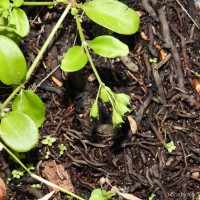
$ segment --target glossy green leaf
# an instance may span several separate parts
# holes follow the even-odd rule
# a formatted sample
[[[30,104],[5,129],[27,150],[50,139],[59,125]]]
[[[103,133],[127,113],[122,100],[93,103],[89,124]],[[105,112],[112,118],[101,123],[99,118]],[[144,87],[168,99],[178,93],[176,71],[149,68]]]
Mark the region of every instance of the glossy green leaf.
[[[131,99],[129,95],[122,93],[118,93],[120,94],[115,94],[115,97],[117,101],[125,105],[125,106],[130,104],[130,99]]]
[[[1,131],[1,137],[4,142],[12,149],[18,152],[26,152],[30,150],[35,146],[38,141],[39,137],[39,133],[37,128],[35,124],[31,119],[31,118],[24,114],[17,111],[12,111],[7,114],[1,121],[0,129]]]
[[[88,17],[95,22],[113,31],[121,34],[125,34],[130,35],[128,34],[133,34],[138,31],[140,22],[139,16],[134,10],[130,8],[126,5],[125,4],[118,1],[106,0],[102,0],[104,1],[91,1],[87,2],[83,5],[81,7],[85,12]]]
[[[13,0],[15,7],[18,7],[22,5],[24,1],[25,0]]]
[[[14,100],[12,104],[12,110],[21,112],[29,116],[35,123],[37,127],[40,127],[43,123],[45,119],[45,107],[42,101],[39,97],[39,96],[34,93],[27,90],[22,90],[17,96]]]
[[[99,112],[98,105],[98,101],[96,100],[93,105],[91,109],[90,110],[90,118],[95,118],[99,119]]]
[[[4,83],[6,85],[13,85],[20,84],[20,83],[25,76],[26,72],[26,62],[24,57],[21,51],[15,42],[14,42],[10,39],[4,36],[0,35],[0,81]]]
[[[109,191],[110,192],[108,192],[102,189],[98,188],[93,190],[89,199],[90,200],[110,200],[114,199],[112,198],[114,195],[115,194]]]
[[[29,22],[25,12],[22,9],[18,8],[14,8],[11,13],[9,17],[8,18],[8,22],[9,20],[8,25],[9,27],[13,27],[16,33],[22,37],[24,37],[28,35],[30,28]]]
[[[79,70],[83,68],[86,64],[88,60],[87,57],[86,53],[84,51],[83,47],[79,46],[73,46],[75,47],[70,48],[66,54],[65,55],[63,60],[62,61],[61,65],[61,69],[67,72],[74,72]]]
[[[103,101],[104,102],[109,102],[109,96],[107,95],[109,95],[107,90],[105,88],[101,88],[101,98]]]
[[[11,7],[11,5],[10,0],[0,0],[0,7],[7,9],[10,7]]]
[[[92,40],[88,45],[91,49],[92,48],[95,53],[104,57],[110,58],[114,58],[118,56],[125,56],[129,53],[129,49],[127,45],[123,43],[119,40],[114,37],[110,36],[99,36]]]

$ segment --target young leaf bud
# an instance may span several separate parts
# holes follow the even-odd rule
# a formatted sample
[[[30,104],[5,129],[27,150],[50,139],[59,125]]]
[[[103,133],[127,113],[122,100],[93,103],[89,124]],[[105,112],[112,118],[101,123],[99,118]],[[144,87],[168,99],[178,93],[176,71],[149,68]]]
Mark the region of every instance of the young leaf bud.
[[[118,113],[122,116],[124,116],[124,114],[129,113],[132,111],[126,106],[124,104],[117,101],[115,101],[115,108]]]
[[[90,118],[95,118],[99,119],[99,114],[98,105],[98,101],[96,100],[93,105],[90,111]]]
[[[118,93],[120,94],[115,94],[116,100],[121,103],[125,105],[125,106],[129,104],[130,104],[130,96],[126,94],[122,93]]]
[[[123,122],[124,124],[124,122],[121,115],[115,110],[113,110],[112,120],[114,127],[120,127]]]

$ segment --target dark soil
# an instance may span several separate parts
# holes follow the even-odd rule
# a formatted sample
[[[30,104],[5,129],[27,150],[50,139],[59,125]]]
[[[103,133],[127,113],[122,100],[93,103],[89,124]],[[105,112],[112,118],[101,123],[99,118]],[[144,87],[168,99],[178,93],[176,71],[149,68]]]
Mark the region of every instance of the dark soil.
[[[175,0],[143,0],[127,1],[122,1],[137,11],[141,14],[141,25],[137,34],[129,36],[114,35],[128,45],[130,49],[129,58],[139,69],[131,71],[122,63],[121,59],[104,59],[94,55],[94,62],[103,81],[116,92],[123,92],[131,95],[131,107],[132,111],[130,115],[137,123],[137,133],[133,134],[130,128],[130,124],[127,118],[121,128],[113,129],[111,123],[111,116],[110,105],[104,105],[100,103],[100,120],[91,122],[88,117],[89,111],[98,89],[98,82],[93,78],[93,72],[88,64],[82,71],[71,74],[65,74],[59,69],[52,75],[62,83],[62,87],[58,85],[51,76],[37,88],[36,92],[44,102],[47,109],[46,120],[40,131],[40,141],[35,149],[27,153],[23,163],[32,163],[36,167],[33,172],[56,183],[61,182],[67,187],[69,183],[65,183],[65,177],[69,176],[76,194],[88,200],[92,190],[100,187],[99,181],[101,177],[108,177],[112,185],[118,187],[121,192],[129,193],[144,200],[154,194],[156,200],[196,200],[200,190],[200,111],[200,89],[199,77],[194,73],[200,73],[200,31]],[[54,69],[59,65],[64,53],[75,43],[80,44],[73,16],[69,15],[60,29],[27,86],[31,90],[38,84]],[[59,6],[50,10],[44,7],[25,8],[30,20],[31,30],[29,36],[21,41],[21,47],[26,57],[29,67],[51,30],[63,11],[63,7]],[[19,179],[13,179],[11,172],[19,166],[8,158],[7,153],[3,151],[0,155],[0,175],[3,179],[12,178],[7,186],[8,195],[7,199],[11,200],[27,199],[31,200],[40,198],[51,191],[46,185],[42,185],[41,189],[35,189],[30,186],[38,182],[26,175]],[[85,35],[88,40],[108,31],[95,25],[85,17],[83,17],[83,26]],[[182,4],[194,20],[200,25],[200,14],[193,1],[189,0],[180,0]],[[57,139],[51,147],[42,144],[42,140],[48,135]],[[176,148],[171,154],[165,149],[165,144],[174,141]],[[1,101],[3,101],[9,93],[9,88],[1,86]],[[58,200],[71,199],[62,193],[56,193],[53,198]],[[59,157],[59,147],[63,143],[68,149]],[[112,188],[106,184],[102,186],[107,191]],[[152,58],[157,58],[157,63],[149,62]],[[161,54],[163,50],[166,55],[163,61]],[[47,152],[50,152],[49,158],[45,158]],[[116,195],[115,199],[123,199]],[[160,46],[153,45],[156,41]],[[141,36],[146,35],[147,39]]]

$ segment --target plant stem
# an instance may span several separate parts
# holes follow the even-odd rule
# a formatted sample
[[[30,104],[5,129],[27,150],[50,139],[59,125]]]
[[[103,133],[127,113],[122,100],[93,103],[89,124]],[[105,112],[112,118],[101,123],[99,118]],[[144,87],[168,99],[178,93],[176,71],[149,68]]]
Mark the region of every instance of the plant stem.
[[[9,103],[14,97],[21,89],[21,88],[24,86],[20,85],[15,88],[15,89],[4,102],[1,106],[0,104],[0,111],[8,105],[6,104],[10,104]]]
[[[87,42],[85,40],[83,32],[80,21],[80,19],[76,13],[75,17],[78,30],[81,41],[86,53],[91,66],[98,81],[101,86],[104,87],[105,85],[102,81],[97,71],[92,59],[87,46]]]
[[[45,184],[57,189],[67,194],[76,198],[77,199],[82,200],[86,200],[81,197],[63,188],[53,183],[48,181],[45,179],[44,179],[41,177],[35,174],[31,173],[30,175],[34,178],[43,183],[45,183]]]
[[[68,13],[71,7],[71,4],[69,4],[66,8],[65,10],[58,21],[50,34],[42,47],[32,64],[27,73],[25,79],[24,83],[23,83],[15,88],[15,89],[11,94],[0,107],[0,111],[1,110],[6,107],[8,103],[9,103],[25,84],[29,79],[31,75],[37,66],[38,63],[42,57],[48,46],[55,34],[57,30],[60,26],[63,21]]]
[[[39,61],[42,57],[48,46],[55,34],[58,29],[62,23],[69,11],[71,7],[71,4],[69,4],[66,8],[62,15],[58,21],[50,34],[42,47],[34,61],[31,66],[28,72],[27,71],[25,82],[27,82],[27,80],[28,80],[35,69]]]
[[[11,156],[22,166],[24,170],[30,174],[30,176],[45,184],[57,189],[67,194],[76,198],[77,199],[82,200],[86,200],[81,197],[57,185],[48,181],[37,175],[30,172],[28,168],[19,160],[21,159],[19,159],[4,145],[0,142],[0,148],[1,146],[0,150],[1,152],[2,147],[5,149],[7,153]]]
[[[58,4],[61,4],[63,2],[23,2],[23,4],[21,5],[26,6],[54,6]]]
[[[31,173],[27,167],[18,159],[20,158],[18,158],[4,145],[0,142],[0,146],[4,146],[3,147],[9,155],[13,157],[15,160],[16,161],[21,165],[24,169],[25,170],[31,175]]]

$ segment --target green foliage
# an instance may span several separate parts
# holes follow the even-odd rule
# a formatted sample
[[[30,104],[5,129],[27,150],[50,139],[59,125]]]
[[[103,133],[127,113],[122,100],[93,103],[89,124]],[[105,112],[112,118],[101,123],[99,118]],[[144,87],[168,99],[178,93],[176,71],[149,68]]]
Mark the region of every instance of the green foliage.
[[[104,102],[109,102],[109,98],[108,91],[107,92],[106,88],[103,87],[101,90],[101,98],[103,101]]]
[[[13,179],[14,178],[18,179],[21,178],[24,174],[24,169],[20,168],[18,169],[14,169],[12,172]]]
[[[62,156],[63,155],[65,150],[67,150],[67,147],[63,144],[62,143],[59,147],[60,153],[59,151],[59,156]]]
[[[40,127],[43,123],[45,119],[45,107],[42,101],[39,97],[39,96],[34,93],[27,90],[21,90],[21,91],[14,100],[12,104],[12,110],[21,112],[29,116],[35,123],[37,127]]]
[[[24,36],[28,35],[30,28],[29,22],[26,13],[21,9],[17,7],[22,6],[23,0],[14,0],[10,2],[9,0],[1,0],[0,5],[0,14],[1,22],[2,22],[4,18],[4,24],[0,23],[1,24],[0,29],[0,35],[3,35],[10,38],[17,43],[19,42],[19,36],[22,37],[26,37]]]
[[[34,188],[39,189],[43,186],[40,184],[32,184],[31,187]]]
[[[26,72],[26,62],[23,54],[17,45],[10,39],[4,36],[0,35],[0,67],[0,81],[4,83],[6,85],[13,85],[20,84],[23,79],[24,79]]]
[[[11,5],[10,1],[8,0],[1,0],[0,3],[0,7],[5,8],[3,9],[8,9]]]
[[[123,43],[119,40],[111,36],[104,35],[106,36],[101,36],[97,37],[91,41],[88,45],[92,50],[93,48],[94,53],[95,53],[104,57],[111,58],[115,58],[118,56],[125,56],[129,53],[129,49],[127,45]]]
[[[90,110],[90,117],[91,119],[95,118],[99,119],[99,113],[98,104],[98,100],[95,100],[94,104],[93,104],[91,109]]]
[[[12,172],[13,178],[17,178],[18,179],[22,177],[26,171],[24,168],[20,167],[21,168],[14,169]],[[27,167],[28,165],[27,169],[30,171],[35,169],[33,166],[33,164],[28,164]]]
[[[15,3],[14,4],[15,7],[19,7],[23,4],[24,0],[11,0]]]
[[[51,147],[56,140],[56,138],[50,136],[46,136],[46,137],[43,141],[42,139],[42,144],[43,144],[47,145]]]
[[[99,188],[93,190],[89,199],[90,200],[112,200],[114,195],[112,192],[108,192]]]
[[[8,17],[8,27],[12,27],[15,33],[16,32],[19,36],[24,37],[27,35],[28,35],[29,31],[30,31],[30,27],[28,19],[25,13],[22,9],[18,8],[14,8],[11,12],[11,13]]]
[[[167,142],[166,146],[169,153],[171,153],[174,149],[175,151],[176,147],[173,141],[172,141],[168,143]]]
[[[8,113],[7,113],[5,117],[1,120],[0,130],[2,139],[9,147],[18,152],[24,152],[28,151],[34,147],[38,141],[39,137],[39,133],[37,128],[35,124],[31,119],[30,117],[24,114],[17,111],[12,111]]]
[[[123,93],[117,94],[112,91],[109,87],[105,86],[101,88],[100,89],[100,94],[102,101],[106,103],[109,102],[110,102],[113,108],[112,118],[113,126],[116,127],[120,127],[123,122],[123,118],[127,112],[128,113],[132,111],[127,107],[130,103],[130,97],[127,95]],[[97,98],[90,112],[90,117],[96,118],[100,117],[99,116],[97,112],[98,109]]]
[[[88,60],[87,57],[86,53],[84,51],[83,47],[79,46],[75,46],[71,48],[70,48],[66,54],[65,55],[63,60],[62,61],[61,65],[61,69],[67,72],[72,72],[77,71],[83,68],[86,64]]]
[[[151,63],[157,63],[157,58],[150,58],[149,61]]]
[[[126,35],[133,34],[137,31],[139,27],[140,21],[138,14],[132,9],[130,8],[126,5],[120,2],[112,0],[104,0],[102,1],[91,1],[87,2],[83,5],[80,5],[81,9],[83,9],[87,16],[96,23],[109,29],[120,34],[124,34]]]
[[[45,155],[45,158],[48,159],[50,154],[50,152],[48,150]]]
[[[148,200],[152,200],[157,196],[155,194],[151,194],[150,198],[149,196],[148,199]]]

